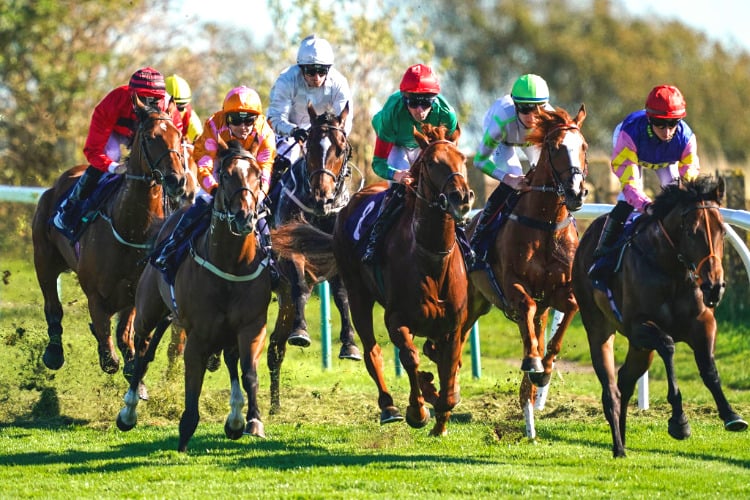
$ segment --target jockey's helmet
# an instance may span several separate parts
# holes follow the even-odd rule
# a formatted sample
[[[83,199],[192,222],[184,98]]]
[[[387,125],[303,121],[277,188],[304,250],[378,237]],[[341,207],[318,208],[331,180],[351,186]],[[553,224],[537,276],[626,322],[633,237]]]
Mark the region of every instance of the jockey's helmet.
[[[259,96],[255,90],[245,86],[240,86],[229,91],[225,97],[222,109],[224,113],[241,112],[258,115],[262,113],[262,104]]]
[[[191,89],[186,80],[175,74],[168,76],[165,80],[166,92],[172,97],[177,105],[186,105],[191,102]]]
[[[165,97],[165,82],[162,74],[153,68],[149,67],[138,69],[131,77],[128,86],[130,91],[140,97],[153,98],[157,98],[161,99]]]
[[[680,119],[686,117],[686,102],[681,92],[677,87],[669,85],[659,85],[652,89],[647,98],[645,106],[646,110],[648,116],[653,118],[674,119]]]
[[[533,74],[524,74],[516,80],[511,91],[511,97],[516,104],[546,104],[549,100],[549,90],[546,81],[540,76]]]
[[[440,91],[440,86],[438,81],[431,68],[423,64],[417,64],[408,68],[402,78],[399,88],[402,94],[438,94]]]
[[[323,65],[330,66],[334,64],[334,56],[332,48],[328,41],[313,34],[303,39],[298,50],[297,61],[297,65]]]

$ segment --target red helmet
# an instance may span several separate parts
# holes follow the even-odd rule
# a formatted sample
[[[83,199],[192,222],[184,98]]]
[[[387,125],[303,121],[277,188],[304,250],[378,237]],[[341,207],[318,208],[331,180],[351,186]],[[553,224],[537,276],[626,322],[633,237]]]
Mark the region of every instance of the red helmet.
[[[680,119],[686,117],[686,102],[680,90],[676,87],[668,85],[659,85],[652,89],[647,98],[645,106],[648,116],[655,118],[672,119]]]
[[[165,98],[165,82],[162,74],[150,66],[138,70],[130,77],[129,86],[130,91],[141,97],[148,97]]]
[[[400,84],[400,91],[403,93],[413,93],[436,94],[440,93],[440,86],[437,79],[429,66],[421,64],[417,64],[408,68],[405,73]]]

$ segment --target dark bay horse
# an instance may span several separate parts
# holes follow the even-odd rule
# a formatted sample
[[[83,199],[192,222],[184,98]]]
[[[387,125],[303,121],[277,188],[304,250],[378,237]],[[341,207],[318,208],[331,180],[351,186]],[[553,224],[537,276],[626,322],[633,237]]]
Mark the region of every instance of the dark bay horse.
[[[429,434],[439,436],[445,434],[452,409],[461,400],[457,378],[463,349],[469,328],[467,291],[468,281],[464,259],[456,238],[456,223],[463,220],[471,209],[474,197],[466,178],[466,158],[457,147],[460,129],[448,136],[445,127],[424,126],[422,132],[415,131],[414,136],[422,151],[409,170],[413,181],[407,188],[404,208],[383,240],[384,263],[373,266],[364,264],[353,240],[346,231],[344,223],[361,204],[368,203],[373,195],[387,188],[388,184],[384,182],[374,184],[353,195],[351,201],[339,214],[333,235],[333,249],[340,274],[349,293],[353,322],[363,346],[367,370],[377,385],[381,424],[403,420],[385,381],[382,353],[373,329],[373,308],[376,301],[384,307],[386,327],[391,341],[399,350],[399,359],[409,377],[410,391],[406,420],[411,427],[420,428],[428,424],[431,415],[424,402],[429,402],[435,410],[435,423]],[[419,354],[413,340],[414,336],[426,337],[425,354],[437,364],[439,391],[433,384],[433,374],[420,368]]]
[[[555,357],[560,352],[564,335],[578,310],[571,283],[572,264],[578,241],[577,229],[571,213],[581,208],[587,192],[585,186],[587,143],[580,129],[586,115],[583,104],[574,119],[563,109],[541,113],[537,126],[526,139],[542,149],[537,165],[525,175],[529,188],[520,194],[517,203],[506,221],[496,233],[489,252],[487,270],[471,272],[471,291],[475,299],[470,320],[474,321],[489,309],[485,302],[490,302],[517,324],[523,341],[523,356],[521,368],[525,373],[521,389],[521,403],[534,402],[536,385],[545,386],[549,383]],[[564,315],[545,350],[545,331],[550,306]],[[526,415],[528,437],[534,438],[533,415]],[[524,412],[533,411],[532,407],[524,408]]]
[[[338,116],[328,111],[318,116],[313,107],[307,106],[311,122],[304,158],[294,165],[285,181],[277,206],[274,210],[274,225],[277,229],[288,223],[304,221],[328,233],[332,233],[336,215],[349,202],[351,170],[348,162],[351,150],[343,125],[350,110],[348,104]],[[278,411],[280,404],[279,387],[281,366],[285,357],[287,340],[290,344],[305,347],[310,344],[305,315],[305,307],[311,294],[311,288],[315,283],[328,280],[334,301],[340,314],[341,322],[339,359],[361,360],[361,356],[354,340],[354,330],[351,325],[348,296],[334,266],[313,276],[305,267],[305,255],[294,253],[280,256],[277,262],[284,278],[276,290],[279,307],[276,323],[269,340],[268,363],[271,374],[271,387],[272,413]]]
[[[637,381],[649,369],[655,350],[665,363],[668,387],[667,399],[673,408],[667,431],[675,440],[690,437],[690,427],[682,405],[682,397],[677,384],[674,363],[675,342],[686,342],[692,349],[702,380],[713,396],[725,428],[730,431],[744,431],[748,425],[732,408],[724,395],[714,359],[717,328],[714,311],[726,289],[722,262],[725,228],[719,208],[724,194],[724,180],[705,176],[681,185],[668,185],[654,201],[652,214],[638,217],[621,253],[619,271],[613,274],[608,285],[608,292],[594,286],[587,273],[593,262],[592,256],[604,223],[605,215],[596,219],[584,233],[574,260],[573,285],[587,334],[593,366],[602,387],[602,404],[612,435],[614,457],[624,457],[627,407]],[[614,343],[616,330],[628,338],[629,346],[625,361],[615,375]]]
[[[265,344],[267,313],[271,298],[271,280],[268,269],[269,258],[261,251],[256,234],[261,169],[254,156],[240,147],[238,143],[230,143],[230,147],[220,152],[215,173],[219,184],[212,201],[210,228],[191,242],[189,255],[177,271],[171,287],[154,266],[147,266],[138,284],[134,326],[136,349],[135,372],[125,399],[126,406],[118,413],[117,424],[122,431],[130,430],[136,425],[137,385],[145,373],[160,339],[171,318],[186,331],[187,337],[184,352],[185,378],[185,408],[180,421],[178,450],[184,452],[199,422],[199,399],[209,358],[223,351],[231,382],[230,413],[225,423],[225,434],[231,439],[238,439],[244,434],[266,437],[257,402],[258,379],[257,370]],[[168,219],[159,235],[159,241],[169,235],[181,214],[176,213]],[[241,414],[244,403],[237,365],[241,367],[241,384],[247,396],[248,406],[246,417]]]
[[[110,330],[110,322],[113,315],[118,314],[116,329],[117,343],[126,362],[133,357],[131,330],[135,289],[159,224],[164,218],[169,199],[176,200],[185,194],[186,177],[181,150],[181,134],[172,122],[169,115],[154,109],[148,109],[138,102],[136,111],[139,122],[123,181],[112,195],[100,208],[76,245],[72,244],[49,223],[57,204],[87,167],[83,165],[68,169],[40,198],[32,224],[35,269],[44,300],[44,311],[48,329],[49,341],[43,356],[44,365],[53,370],[61,368],[64,362],[62,335],[63,310],[57,288],[57,278],[65,270],[74,270],[87,299],[91,320],[90,329],[97,341],[100,368],[107,373],[118,372],[120,360],[114,348]]]

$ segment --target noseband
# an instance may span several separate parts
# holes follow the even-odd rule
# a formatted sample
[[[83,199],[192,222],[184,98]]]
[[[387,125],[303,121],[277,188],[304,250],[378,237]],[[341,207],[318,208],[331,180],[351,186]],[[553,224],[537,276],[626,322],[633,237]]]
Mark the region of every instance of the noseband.
[[[447,195],[445,193],[446,188],[451,180],[455,177],[460,177],[465,179],[465,175],[461,172],[455,171],[449,174],[443,182],[438,193],[433,200],[430,200],[420,193],[418,189],[413,189],[417,198],[427,203],[429,208],[436,208],[447,213],[450,206]],[[441,139],[431,143],[421,151],[414,163],[415,164],[420,162],[423,164],[421,177],[426,177],[428,180],[430,176],[423,173],[427,170],[424,166],[424,157],[429,149],[439,144],[449,144],[455,147],[455,143],[446,139]]]
[[[146,138],[144,122],[139,125],[139,130],[140,148],[145,158],[150,171],[149,174],[140,175],[126,174],[127,179],[139,180],[153,184],[162,184],[165,177],[164,171],[159,168],[159,166],[165,158],[174,153],[177,155],[181,163],[184,161],[182,152],[174,149],[168,148],[154,161],[150,154],[146,144]],[[152,121],[167,121],[171,122],[171,117],[159,116],[157,117],[148,117]]]
[[[544,143],[546,152],[548,157],[550,170],[553,178],[553,186],[533,186],[532,190],[543,192],[554,192],[562,199],[565,195],[565,187],[560,174],[554,167],[552,156],[553,142],[549,138],[555,131],[580,130],[578,126],[574,123],[567,123],[567,124],[555,126],[546,134]],[[566,171],[571,173],[571,178],[578,174],[585,178],[584,172],[577,166],[570,165]]]
[[[312,183],[313,178],[318,175],[329,175],[334,179],[336,186],[336,190],[335,194],[338,194],[345,179],[351,173],[347,163],[351,153],[351,146],[348,140],[346,133],[342,128],[330,125],[318,125],[310,128],[310,130],[323,130],[325,129],[339,133],[344,137],[345,144],[341,171],[337,174],[326,167],[325,156],[325,151],[321,163],[323,167],[308,173],[308,182]],[[305,156],[306,165],[310,165],[309,152],[309,148],[306,149]]]

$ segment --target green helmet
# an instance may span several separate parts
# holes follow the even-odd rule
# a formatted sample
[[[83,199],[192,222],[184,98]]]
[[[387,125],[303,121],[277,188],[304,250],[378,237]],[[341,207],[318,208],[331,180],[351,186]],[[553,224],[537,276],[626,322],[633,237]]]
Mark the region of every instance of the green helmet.
[[[518,78],[514,84],[511,91],[511,97],[515,103],[524,104],[546,104],[549,100],[549,92],[547,84],[543,78],[534,74],[525,74]]]

